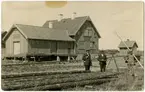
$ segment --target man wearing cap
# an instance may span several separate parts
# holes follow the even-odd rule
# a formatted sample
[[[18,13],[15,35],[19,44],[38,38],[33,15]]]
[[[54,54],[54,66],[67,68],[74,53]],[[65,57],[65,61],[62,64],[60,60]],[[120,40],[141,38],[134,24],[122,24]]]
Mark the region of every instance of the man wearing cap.
[[[103,50],[101,51],[100,52],[98,56],[98,60],[100,65],[100,70],[101,72],[105,72],[106,68],[106,65],[107,57],[104,52]]]
[[[85,69],[86,71],[90,71],[90,66],[92,66],[92,62],[91,58],[90,51],[91,50],[87,49],[85,54],[83,55],[82,59],[84,62]]]
[[[128,67],[128,71],[132,76],[136,76],[135,71],[136,61],[134,59],[133,52],[132,51],[128,51],[127,59],[126,62]]]

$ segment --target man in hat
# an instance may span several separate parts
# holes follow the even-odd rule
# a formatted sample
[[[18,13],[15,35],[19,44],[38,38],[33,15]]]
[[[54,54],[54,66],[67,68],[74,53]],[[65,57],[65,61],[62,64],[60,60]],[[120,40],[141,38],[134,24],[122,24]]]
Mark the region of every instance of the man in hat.
[[[83,55],[82,59],[84,62],[85,69],[86,71],[90,71],[90,66],[92,66],[92,62],[91,58],[90,51],[91,50],[87,49],[85,54]]]
[[[135,72],[136,62],[134,59],[133,52],[132,51],[128,51],[127,60],[126,61],[128,69],[128,71],[132,76],[136,76]]]
[[[100,70],[101,72],[105,72],[106,68],[106,66],[107,56],[105,54],[103,50],[101,50],[98,56],[98,60],[100,65]]]

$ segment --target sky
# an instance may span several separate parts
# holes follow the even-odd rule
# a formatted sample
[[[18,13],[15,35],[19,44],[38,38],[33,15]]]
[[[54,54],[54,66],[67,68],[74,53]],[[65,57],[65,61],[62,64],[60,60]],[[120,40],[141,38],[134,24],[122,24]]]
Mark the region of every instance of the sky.
[[[118,46],[120,42],[120,39],[115,35],[115,31],[121,36],[122,40],[124,40],[128,39],[133,40],[137,42],[139,48],[137,49],[142,50],[143,50],[143,32],[144,34],[143,27],[143,7],[144,9],[143,2],[115,2],[108,1],[110,2],[103,2],[99,1],[91,2],[87,1],[81,2],[68,2],[61,5],[60,6],[62,7],[55,7],[59,4],[55,5],[54,4],[50,6],[49,2],[40,2],[21,2],[9,2],[3,1],[2,4],[2,14],[1,18],[2,20],[1,24],[2,23],[1,27],[2,31],[9,31],[9,30],[13,24],[23,24],[41,26],[48,20],[58,19],[58,14],[63,14],[65,19],[66,18],[71,17],[73,12],[76,12],[78,17],[81,16],[90,16],[90,17],[101,36],[99,40],[99,49],[118,49]]]

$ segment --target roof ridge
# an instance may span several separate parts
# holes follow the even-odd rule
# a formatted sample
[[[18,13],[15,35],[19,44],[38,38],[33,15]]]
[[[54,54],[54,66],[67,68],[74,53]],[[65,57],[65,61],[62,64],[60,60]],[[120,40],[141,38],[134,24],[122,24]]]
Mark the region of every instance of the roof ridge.
[[[130,42],[132,41],[136,42],[133,40],[128,40],[130,41],[124,41],[126,42]]]
[[[54,28],[50,28],[41,26],[37,26],[24,24],[14,24],[16,25],[20,25],[27,26],[36,27],[48,29],[54,30],[67,31],[69,30],[60,29]]]
[[[83,21],[81,25],[80,24],[79,29],[81,28],[81,27],[89,17],[90,16],[86,16],[86,17]],[[76,31],[75,34],[77,33]]]
[[[88,17],[90,16],[79,16],[77,17],[74,18],[79,18]],[[48,20],[45,22],[54,21],[59,21],[56,19],[52,20]],[[62,20],[69,19],[71,19],[71,17],[65,17],[67,18],[63,18]]]
[[[90,16],[79,16],[77,17],[74,18],[79,18],[88,17]],[[71,17],[67,17],[69,18],[62,18],[65,19],[71,19]]]
[[[32,25],[24,24],[13,24],[16,25],[20,25],[27,26],[38,27],[44,28],[45,27],[39,26]]]

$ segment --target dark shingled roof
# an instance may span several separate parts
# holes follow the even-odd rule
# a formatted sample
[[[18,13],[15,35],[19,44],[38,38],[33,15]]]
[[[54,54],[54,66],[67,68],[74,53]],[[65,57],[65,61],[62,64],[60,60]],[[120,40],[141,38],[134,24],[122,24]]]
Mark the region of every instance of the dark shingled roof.
[[[76,41],[74,39],[70,38],[66,30],[62,30],[54,29],[47,28],[36,26],[29,25],[15,24],[14,27],[18,28],[19,31],[27,38],[32,39],[36,39],[49,40],[53,40],[68,41]]]
[[[135,44],[138,48],[137,42],[136,44],[136,41],[133,41],[127,40],[129,41],[124,41],[128,47],[133,47]],[[121,48],[126,48],[125,44],[122,42],[121,41],[118,47]]]
[[[81,17],[77,17],[74,19],[69,18],[65,18],[60,21],[56,20],[50,20],[45,22],[43,26],[44,27],[49,27],[49,22],[52,22],[53,24],[53,28],[59,29],[68,30],[69,35],[75,35],[77,32],[82,26],[85,22],[86,20],[90,20],[91,21],[90,17],[88,16],[85,16]],[[96,27],[95,29],[100,39],[100,37],[101,37],[99,33],[98,34]]]

